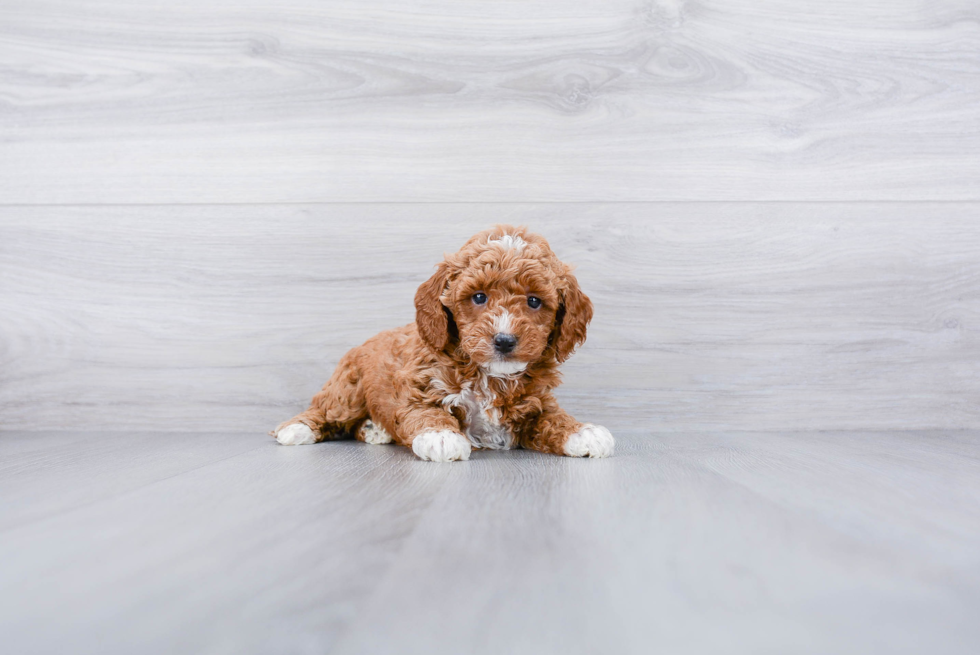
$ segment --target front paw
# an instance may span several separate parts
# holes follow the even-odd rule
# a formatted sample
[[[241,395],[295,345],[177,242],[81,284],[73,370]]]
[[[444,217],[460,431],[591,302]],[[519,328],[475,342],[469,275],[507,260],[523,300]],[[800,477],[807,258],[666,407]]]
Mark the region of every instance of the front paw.
[[[564,454],[573,457],[590,457],[599,458],[612,456],[614,449],[614,439],[609,430],[601,426],[590,424],[583,424],[578,431],[570,435],[564,444]]]
[[[416,436],[412,443],[412,450],[420,459],[441,462],[446,462],[458,460],[468,460],[471,450],[471,445],[467,438],[456,432],[449,430],[427,431]]]
[[[275,435],[278,442],[283,445],[303,445],[316,443],[317,440],[313,430],[303,423],[294,423],[281,428]]]

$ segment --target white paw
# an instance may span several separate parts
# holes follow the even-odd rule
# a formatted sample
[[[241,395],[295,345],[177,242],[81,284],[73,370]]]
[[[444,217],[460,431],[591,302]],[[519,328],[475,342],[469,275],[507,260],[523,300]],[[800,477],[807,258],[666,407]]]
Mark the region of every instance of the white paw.
[[[316,437],[313,431],[307,425],[300,423],[295,423],[287,426],[278,431],[276,435],[277,441],[283,445],[303,445],[316,443]]]
[[[569,436],[564,446],[564,455],[575,457],[608,457],[612,455],[614,450],[614,439],[610,432],[604,427],[591,424],[584,424],[578,431]]]
[[[371,421],[372,420],[366,420],[359,429],[359,438],[366,443],[377,445],[392,443],[392,437],[382,428]]]
[[[412,450],[420,459],[433,461],[444,462],[468,459],[471,451],[471,443],[462,435],[449,429],[440,431],[430,431],[424,432],[415,437],[412,444]]]

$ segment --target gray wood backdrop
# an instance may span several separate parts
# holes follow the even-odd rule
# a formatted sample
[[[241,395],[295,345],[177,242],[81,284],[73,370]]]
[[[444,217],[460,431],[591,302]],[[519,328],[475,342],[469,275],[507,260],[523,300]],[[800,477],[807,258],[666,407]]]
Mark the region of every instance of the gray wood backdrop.
[[[0,4],[0,429],[265,430],[304,405],[345,350],[380,330],[412,320],[411,294],[443,252],[454,250],[470,233],[497,222],[524,223],[548,236],[561,256],[573,263],[598,309],[589,341],[566,368],[565,402],[572,411],[608,425],[658,430],[979,428],[980,391],[980,6],[971,0],[842,0],[640,1],[459,3],[440,0],[168,2],[152,6],[120,1],[31,1]]]

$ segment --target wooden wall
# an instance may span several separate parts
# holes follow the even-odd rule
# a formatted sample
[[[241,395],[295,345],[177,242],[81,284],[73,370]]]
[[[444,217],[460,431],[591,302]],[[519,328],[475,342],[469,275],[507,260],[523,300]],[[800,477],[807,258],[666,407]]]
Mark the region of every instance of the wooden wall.
[[[307,402],[343,352],[379,330],[412,321],[412,294],[444,251],[455,250],[471,233],[497,222],[525,224],[546,235],[561,256],[571,262],[598,307],[589,342],[566,366],[565,402],[573,412],[616,427],[657,430],[978,428],[980,419],[980,7],[975,2],[742,0],[737,2],[634,1],[461,3],[388,1],[172,2],[152,7],[115,0],[37,1],[0,6],[0,429],[266,430]]]

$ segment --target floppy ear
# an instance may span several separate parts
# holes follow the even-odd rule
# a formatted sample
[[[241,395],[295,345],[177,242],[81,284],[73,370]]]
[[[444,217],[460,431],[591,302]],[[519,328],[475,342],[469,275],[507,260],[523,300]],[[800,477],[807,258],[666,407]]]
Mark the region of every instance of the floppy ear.
[[[573,352],[580,345],[585,341],[587,333],[587,326],[593,315],[593,309],[592,304],[588,297],[582,292],[574,275],[569,272],[565,276],[567,287],[561,297],[561,303],[556,314],[554,336],[554,348],[558,362],[564,362]]]
[[[415,296],[416,316],[416,323],[418,331],[423,340],[432,348],[437,351],[443,350],[449,339],[449,318],[447,314],[448,310],[442,305],[440,297],[444,290],[449,276],[449,265],[444,261],[438,265],[436,273],[419,287]]]

